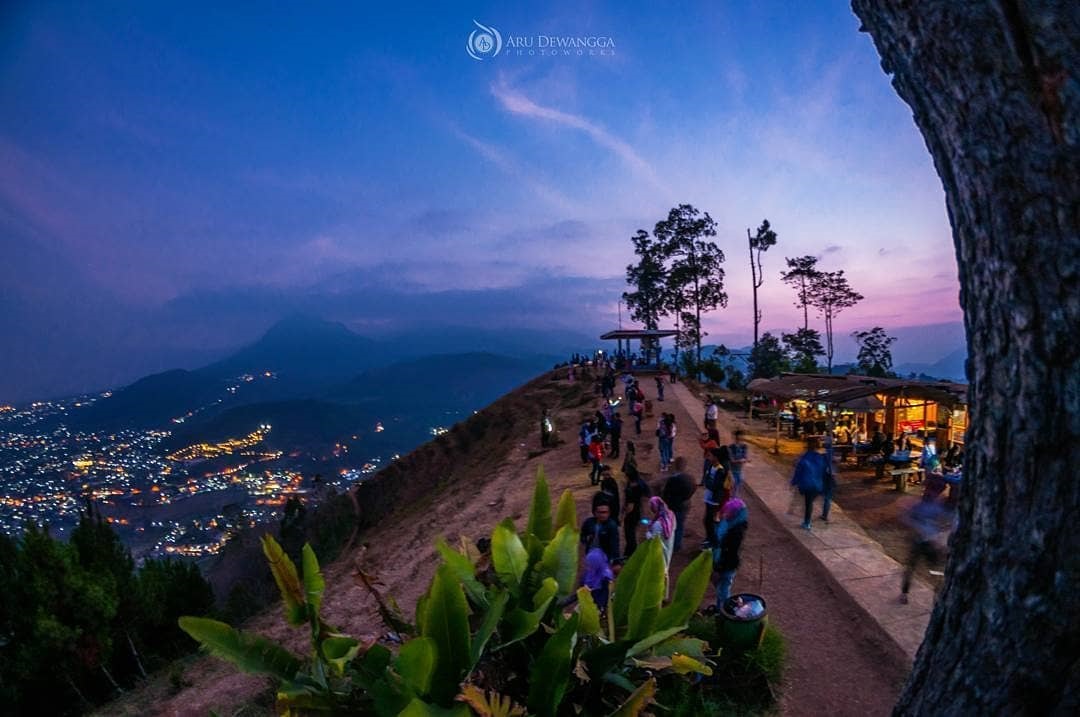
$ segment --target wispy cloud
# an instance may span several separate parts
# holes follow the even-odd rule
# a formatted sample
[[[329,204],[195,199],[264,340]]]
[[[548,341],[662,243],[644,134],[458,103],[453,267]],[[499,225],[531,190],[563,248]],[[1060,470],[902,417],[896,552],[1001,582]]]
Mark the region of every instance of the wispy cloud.
[[[534,170],[524,168],[506,151],[492,144],[479,139],[452,125],[451,132],[468,145],[479,155],[493,164],[506,174],[526,184],[538,196],[547,202],[553,207],[570,214],[579,214],[582,208],[575,202],[560,192],[537,178]]]
[[[667,192],[667,188],[660,182],[654,168],[627,142],[585,117],[538,104],[519,90],[509,86],[503,76],[491,85],[492,93],[504,109],[515,115],[551,122],[583,132],[597,144],[615,154],[639,176],[657,188]]]

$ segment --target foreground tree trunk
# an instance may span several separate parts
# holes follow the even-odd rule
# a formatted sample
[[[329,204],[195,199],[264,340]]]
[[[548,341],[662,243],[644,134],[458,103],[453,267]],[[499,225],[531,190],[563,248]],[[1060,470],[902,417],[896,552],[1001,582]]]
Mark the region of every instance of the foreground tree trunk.
[[[965,453],[965,488],[944,586],[895,714],[1078,714],[1080,687],[1080,457],[1080,78],[1080,2],[1025,0],[854,0],[853,8],[872,38],[899,95],[910,105],[943,183],[957,254],[969,355],[968,371],[971,418]]]

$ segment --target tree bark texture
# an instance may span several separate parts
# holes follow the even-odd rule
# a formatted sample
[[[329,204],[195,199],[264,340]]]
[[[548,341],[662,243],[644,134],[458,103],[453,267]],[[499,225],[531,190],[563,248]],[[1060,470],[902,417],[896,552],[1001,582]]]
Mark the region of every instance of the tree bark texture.
[[[970,422],[965,449],[964,490],[944,586],[895,714],[947,715],[1078,714],[1080,689],[1080,337],[1080,2],[1075,0],[854,0],[853,7],[875,44],[896,91],[911,108],[944,186],[957,256],[967,339]]]

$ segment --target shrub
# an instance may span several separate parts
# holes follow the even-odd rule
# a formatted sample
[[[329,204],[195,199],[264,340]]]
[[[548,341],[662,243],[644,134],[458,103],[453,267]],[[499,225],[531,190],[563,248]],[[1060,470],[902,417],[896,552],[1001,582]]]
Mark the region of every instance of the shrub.
[[[418,600],[414,622],[409,624],[393,601],[379,594],[369,575],[357,575],[378,602],[381,615],[390,628],[407,639],[395,655],[375,642],[362,644],[327,625],[319,615],[324,585],[313,549],[305,545],[300,572],[271,536],[264,537],[264,550],[281,593],[288,624],[310,626],[312,651],[305,660],[266,640],[205,618],[182,617],[180,626],[212,652],[247,670],[278,678],[277,706],[285,712],[312,710],[358,710],[380,715],[453,713],[492,713],[496,704],[507,714],[527,708],[530,714],[551,715],[579,708],[592,715],[619,709],[619,714],[638,715],[655,697],[658,681],[681,680],[692,674],[712,675],[705,641],[683,634],[707,587],[711,569],[710,556],[704,552],[679,575],[670,604],[662,605],[664,564],[659,541],[648,541],[627,561],[607,606],[596,606],[587,588],[576,589],[578,562],[577,519],[570,491],[563,493],[553,518],[548,486],[541,470],[525,530],[519,533],[510,519],[498,524],[491,533],[490,552],[482,555],[464,540],[458,549],[441,540],[436,544],[442,560],[425,594]]]

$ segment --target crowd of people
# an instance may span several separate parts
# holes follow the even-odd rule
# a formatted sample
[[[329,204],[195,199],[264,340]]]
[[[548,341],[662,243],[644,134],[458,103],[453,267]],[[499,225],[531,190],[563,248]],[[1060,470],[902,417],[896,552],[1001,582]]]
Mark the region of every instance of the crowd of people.
[[[743,431],[737,428],[727,443],[720,435],[718,403],[708,398],[703,419],[706,430],[697,437],[702,459],[700,471],[689,469],[687,456],[677,454],[678,423],[674,412],[656,412],[655,434],[660,478],[652,483],[637,463],[643,417],[653,414],[653,403],[647,399],[641,383],[630,371],[618,368],[614,361],[596,356],[594,365],[600,408],[582,420],[577,434],[581,463],[588,468],[589,484],[597,489],[591,499],[591,514],[580,527],[580,542],[585,553],[583,583],[592,592],[597,605],[603,608],[623,564],[645,540],[660,540],[666,574],[673,555],[683,550],[685,528],[694,495],[701,486],[703,542],[692,549],[712,551],[717,611],[728,601],[741,558],[741,550],[749,524],[747,503],[741,498],[745,466],[751,459]],[[905,602],[914,571],[920,561],[938,561],[941,530],[947,530],[951,506],[941,498],[947,483],[939,477],[962,458],[955,449],[940,457],[932,438],[923,442],[920,464],[928,476],[924,498],[903,518],[915,535],[904,573],[901,596]],[[836,481],[833,468],[819,436],[811,435],[793,470],[791,485],[801,500],[803,529],[812,530],[815,503],[822,498],[818,520],[828,524]],[[854,442],[862,438],[877,445],[880,451],[899,449],[882,433],[867,439],[850,428],[847,436],[836,439]],[[541,420],[541,442],[547,447],[552,431],[549,414],[545,411]],[[623,406],[634,423],[632,439],[623,440]],[[663,402],[665,380],[655,375],[655,402]],[[621,458],[621,482],[616,480],[613,459]]]
[[[587,586],[600,606],[606,605],[612,584],[624,563],[644,541],[659,540],[664,558],[665,577],[673,555],[682,550],[686,522],[697,487],[704,486],[705,520],[704,528],[705,540],[701,547],[713,553],[718,610],[728,597],[739,563],[742,543],[748,524],[746,503],[739,498],[743,465],[750,459],[742,431],[736,431],[730,444],[722,443],[716,425],[718,408],[712,403],[704,418],[712,427],[698,438],[706,459],[700,476],[690,475],[686,456],[676,455],[675,446],[679,426],[674,412],[656,413],[655,434],[661,480],[651,486],[637,461],[643,417],[653,409],[640,382],[629,371],[618,372],[613,362],[600,362],[596,384],[600,408],[582,420],[577,435],[581,463],[588,468],[589,484],[597,489],[591,500],[591,515],[581,524],[580,541],[585,552],[583,584]],[[634,422],[633,439],[622,440],[624,404]],[[663,402],[665,381],[661,376],[655,376],[655,402]],[[621,487],[615,479],[614,464],[605,462],[620,457]],[[546,412],[542,418],[542,443],[544,439]]]

